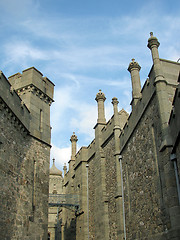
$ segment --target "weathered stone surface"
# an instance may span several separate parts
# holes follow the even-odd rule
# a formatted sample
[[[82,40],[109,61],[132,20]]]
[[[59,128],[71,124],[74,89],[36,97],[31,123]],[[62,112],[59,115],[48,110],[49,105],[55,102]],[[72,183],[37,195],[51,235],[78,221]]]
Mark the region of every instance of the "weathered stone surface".
[[[38,100],[36,103],[36,109],[39,109],[36,113],[36,116],[32,116],[29,110],[22,100],[14,90],[18,84],[27,88],[27,93],[24,92],[23,98],[28,102],[32,97],[27,96],[30,89],[24,85],[27,79],[25,77],[23,82],[19,74],[11,78],[13,86],[12,87],[2,73],[0,75],[0,181],[2,185],[0,189],[0,203],[1,221],[0,225],[1,229],[1,239],[22,240],[47,239],[48,209],[49,178],[50,138],[50,122],[49,105],[43,108],[44,114],[44,120],[47,128],[46,137],[41,138],[41,133],[46,129],[40,128],[41,124],[39,120],[36,129],[38,136],[33,134],[34,129],[31,128],[31,123],[35,121],[35,117],[39,118],[41,104]],[[39,82],[45,91],[46,86],[41,77]],[[36,83],[36,79],[31,76],[30,81]],[[53,89],[51,89],[51,98],[53,95]],[[42,98],[42,105],[48,103],[44,103]],[[50,87],[54,86],[51,82]]]
[[[72,212],[64,216],[64,221],[68,224],[67,235],[64,239],[69,239],[70,233],[73,239],[83,240],[86,239],[97,240],[101,239],[108,240],[121,240],[125,239],[140,240],[167,240],[180,238],[179,232],[180,210],[177,191],[177,184],[175,175],[174,162],[170,160],[172,153],[176,155],[176,160],[179,172],[180,167],[179,120],[179,94],[177,90],[180,64],[166,60],[159,59],[158,50],[159,43],[152,33],[147,45],[151,50],[154,64],[142,89],[140,89],[139,74],[138,72],[140,68],[136,62],[137,72],[132,76],[133,84],[133,92],[132,111],[129,116],[124,110],[118,112],[117,107],[118,102],[117,98],[113,98],[114,115],[106,124],[104,114],[104,105],[105,98],[104,93],[101,103],[97,97],[98,104],[98,119],[95,128],[95,138],[87,148],[83,147],[76,155],[74,160],[70,162],[70,169],[65,176],[65,193],[79,193],[80,202],[80,211],[76,217],[76,233],[71,227],[71,219],[74,219]],[[88,189],[87,186],[87,178],[85,164],[88,164]],[[172,114],[172,105],[174,105],[174,109]],[[121,161],[122,163],[122,175],[121,172]],[[89,236],[86,234],[89,229]],[[169,124],[170,114],[171,119]]]
[[[2,184],[1,189],[1,194],[2,202],[1,209],[2,213],[1,224],[1,233],[2,239],[24,239],[28,236],[29,239],[35,239],[39,235],[42,239],[46,239],[47,229],[47,204],[49,165],[49,159],[50,147],[40,142],[28,135],[24,136],[20,131],[11,124],[10,120],[7,120],[6,111],[0,111],[0,128],[2,136],[4,136],[0,151],[1,155],[0,180]],[[36,176],[34,177],[34,161],[36,161]],[[42,222],[38,222],[40,218]]]

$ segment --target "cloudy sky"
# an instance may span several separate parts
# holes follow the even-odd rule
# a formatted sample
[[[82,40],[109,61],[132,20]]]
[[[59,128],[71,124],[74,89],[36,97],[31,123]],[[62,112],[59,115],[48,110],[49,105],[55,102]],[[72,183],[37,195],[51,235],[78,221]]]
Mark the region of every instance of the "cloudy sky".
[[[82,146],[88,146],[94,137],[94,127],[97,120],[97,104],[95,100],[96,94],[101,88],[107,98],[105,103],[107,120],[112,116],[111,98],[117,97],[119,101],[119,109],[123,108],[130,113],[131,89],[130,75],[127,68],[132,58],[136,59],[142,67],[140,73],[142,86],[146,79],[152,64],[150,51],[147,47],[147,41],[152,30],[161,43],[159,49],[160,57],[176,61],[180,58],[180,1],[158,0],[145,1],[119,0],[0,0],[0,68],[7,77],[32,66],[37,68],[55,84],[55,102],[51,108],[52,144],[51,158],[55,157],[57,166],[62,169],[64,162],[68,162],[70,158],[70,137],[74,130],[78,138],[78,149]]]

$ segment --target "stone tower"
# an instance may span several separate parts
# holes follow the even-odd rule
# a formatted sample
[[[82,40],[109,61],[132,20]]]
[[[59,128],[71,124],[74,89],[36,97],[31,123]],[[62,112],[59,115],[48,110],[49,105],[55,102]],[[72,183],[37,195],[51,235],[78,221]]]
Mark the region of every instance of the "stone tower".
[[[0,160],[1,164],[0,179],[2,183],[0,197],[0,210],[3,216],[1,223],[1,239],[18,239],[20,240],[27,239],[31,240],[36,239],[47,239],[48,229],[48,204],[49,182],[50,143],[51,138],[50,123],[50,106],[53,100],[53,91],[54,85],[50,80],[45,77],[36,69],[34,67],[24,70],[22,74],[18,73],[10,77],[9,82],[1,71],[0,74],[0,124],[1,128],[0,135]]]
[[[35,68],[31,67],[23,71],[22,74],[18,73],[13,75],[9,77],[9,81],[24,103],[28,108],[31,114],[30,124],[29,128],[31,135],[44,142],[50,144],[51,129],[50,128],[50,106],[53,101],[54,84],[46,77],[43,77],[42,73]]]

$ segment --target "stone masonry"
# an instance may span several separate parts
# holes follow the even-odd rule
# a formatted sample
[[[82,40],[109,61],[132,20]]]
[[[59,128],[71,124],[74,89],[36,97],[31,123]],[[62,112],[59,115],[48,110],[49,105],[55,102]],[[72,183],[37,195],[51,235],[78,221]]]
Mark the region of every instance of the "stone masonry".
[[[53,101],[54,84],[33,67],[9,77],[9,82],[1,71],[0,74],[0,179],[2,184],[0,189],[1,239],[6,240],[44,240],[48,239],[77,240],[180,240],[180,183],[179,179],[180,171],[180,123],[179,119],[180,99],[180,63],[159,58],[158,48],[160,44],[151,32],[148,44],[152,57],[153,64],[142,89],[139,74],[141,67],[133,58],[128,67],[132,84],[132,110],[129,115],[124,109],[118,110],[118,99],[114,96],[112,103],[114,113],[110,120],[106,122],[104,103],[106,99],[105,95],[100,89],[95,98],[98,111],[98,118],[94,128],[95,137],[87,147],[83,147],[77,152],[77,137],[74,132],[70,138],[72,149],[72,153],[69,162],[69,171],[64,165],[64,179],[61,171],[56,168],[54,162],[50,172],[50,184],[49,180],[49,162],[51,142],[50,111],[50,106]],[[59,197],[60,201],[58,206],[49,206],[49,217],[48,213],[48,193],[49,199]]]
[[[48,211],[49,174],[50,142],[50,116],[49,111],[53,96],[53,89],[54,85],[46,78],[35,68],[31,68],[23,71],[23,74],[18,73],[10,77],[8,81],[1,71],[0,78],[0,166],[0,177],[1,183],[0,194],[1,202],[0,206],[1,216],[1,239],[6,240],[18,240],[23,239],[34,240],[47,239]]]
[[[79,198],[79,209],[75,212],[69,209],[65,209],[62,218],[63,225],[66,226],[62,240],[72,239],[85,240],[121,240],[125,239],[140,240],[160,240],[178,240],[180,237],[180,191],[179,180],[180,154],[179,135],[180,137],[179,112],[180,107],[179,100],[180,63],[160,59],[158,51],[159,43],[156,37],[151,33],[147,43],[152,55],[153,64],[147,79],[141,89],[139,72],[141,68],[139,64],[133,58],[128,68],[131,76],[132,88],[132,99],[131,103],[132,109],[130,116],[125,110],[118,111],[118,98],[112,98],[114,114],[110,120],[106,122],[105,115],[104,102],[106,99],[105,94],[100,90],[96,97],[98,108],[98,118],[95,127],[95,137],[88,147],[83,147],[76,153],[73,152],[69,165],[69,171],[64,171],[64,194],[77,194]],[[76,149],[75,145],[76,141],[72,143],[72,149]]]

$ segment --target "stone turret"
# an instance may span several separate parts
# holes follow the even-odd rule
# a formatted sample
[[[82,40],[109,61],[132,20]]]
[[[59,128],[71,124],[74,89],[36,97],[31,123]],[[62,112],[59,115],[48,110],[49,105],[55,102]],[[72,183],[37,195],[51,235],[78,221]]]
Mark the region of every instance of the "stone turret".
[[[64,163],[64,167],[63,168],[64,172],[64,176],[65,176],[67,172],[67,168],[66,163]]]
[[[150,34],[150,38],[148,40],[148,47],[151,51],[153,63],[154,64],[153,68],[154,72],[154,84],[156,89],[158,104],[159,112],[161,121],[162,135],[162,143],[160,149],[161,150],[165,147],[171,146],[172,144],[171,138],[169,133],[168,124],[170,113],[171,106],[171,102],[167,100],[169,97],[167,93],[167,83],[165,78],[163,72],[160,59],[159,58],[158,48],[160,44],[157,38],[153,36],[153,35],[152,31]]]
[[[104,124],[106,123],[105,115],[104,106],[104,102],[106,99],[105,95],[100,89],[99,91],[96,95],[95,101],[96,100],[98,104],[98,118],[97,123]]]
[[[76,134],[75,136],[75,132],[73,132],[73,136],[72,134],[70,141],[71,141],[71,160],[73,160],[74,162],[75,158],[75,157],[77,149],[77,142],[78,140]]]
[[[132,100],[131,104],[133,108],[134,107],[139,99],[140,97],[141,99],[141,88],[140,77],[139,72],[141,68],[139,64],[134,60],[136,59],[132,59],[132,61],[129,65],[128,70],[129,71],[131,75],[132,87]]]
[[[50,145],[51,134],[50,121],[50,106],[53,101],[54,85],[47,77],[43,77],[42,73],[35,68],[31,67],[23,71],[22,74],[18,73],[13,75],[9,77],[9,81],[14,89],[18,94],[21,98],[24,103],[28,108],[31,114],[30,127],[29,125],[30,134],[36,138]]]
[[[151,50],[152,58],[154,66],[155,76],[155,83],[159,81],[163,81],[166,82],[166,81],[163,74],[160,61],[159,56],[158,48],[160,45],[159,41],[158,40],[154,35],[153,37],[153,32],[150,32],[150,38],[148,40],[148,45],[147,45],[150,50]]]
[[[118,104],[119,102],[117,98],[115,96],[113,99],[112,97],[112,101],[114,112],[114,129],[118,128],[119,130],[120,128],[119,118],[118,114],[119,116],[118,111]]]
[[[77,150],[77,142],[78,140],[76,134],[75,136],[75,132],[73,132],[73,134],[70,139],[71,143],[71,158],[68,163],[69,163],[69,170],[71,171],[73,166],[75,162],[75,157]]]
[[[114,155],[116,160],[116,175],[117,179],[116,194],[116,198],[115,196],[116,201],[116,205],[118,213],[120,213],[117,217],[118,223],[117,225],[119,230],[121,230],[118,232],[121,232],[120,239],[123,239],[123,210],[122,205],[123,207],[122,190],[122,180],[120,168],[119,162],[120,150],[120,134],[121,132],[119,115],[118,108],[118,100],[115,96],[112,100],[113,107],[114,111],[114,133],[115,151]]]

